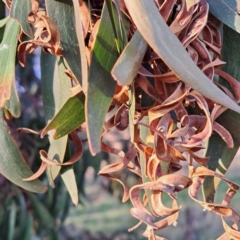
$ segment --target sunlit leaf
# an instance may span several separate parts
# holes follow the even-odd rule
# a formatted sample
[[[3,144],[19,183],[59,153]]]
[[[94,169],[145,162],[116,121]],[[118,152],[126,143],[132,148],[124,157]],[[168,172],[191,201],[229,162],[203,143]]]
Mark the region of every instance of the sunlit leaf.
[[[56,130],[54,137],[56,139],[60,138],[65,135],[71,132],[77,128],[85,121],[84,110],[84,97],[81,93],[69,99],[54,117],[45,128],[42,133],[42,135],[46,134],[48,131],[52,130]]]
[[[206,0],[208,3],[210,8],[210,12],[217,18],[222,22],[234,30],[240,33],[240,18],[239,13],[240,1],[238,0],[223,0],[219,1],[211,0]]]
[[[11,87],[11,95],[10,99],[5,102],[4,107],[5,108],[11,113],[11,115],[15,117],[16,118],[20,117],[21,113],[21,107],[19,99],[18,94],[16,87],[15,78],[14,80]],[[14,76],[13,77],[14,79]]]
[[[54,91],[55,87],[59,88],[58,84],[59,78],[58,80],[57,58],[53,55],[42,52],[41,55],[41,63],[40,61],[41,67],[41,87],[43,98],[43,104],[45,117],[45,121],[47,122],[52,119],[55,113],[57,107],[54,105],[57,105],[59,100],[60,96],[57,95],[55,98],[55,95],[60,91]]]
[[[187,9],[189,9],[200,1],[201,0],[186,0]]]
[[[139,31],[146,41],[153,49],[174,72],[178,76],[186,83],[202,94],[206,97],[231,109],[237,112],[240,112],[240,107],[235,103],[204,75],[202,71],[197,67],[188,54],[180,42],[177,38],[171,31],[164,21],[159,13],[157,8],[153,0],[134,0],[130,1],[125,1],[127,7],[131,16]],[[147,17],[148,21],[145,20]],[[144,18],[141,16],[145,16]]]
[[[16,144],[12,138],[9,134],[8,129],[6,123],[1,120],[0,125],[1,144],[0,149],[0,155],[1,159],[0,164],[0,173],[3,175],[12,182],[17,185],[29,191],[35,192],[42,193],[46,191],[46,186],[42,184],[39,180],[35,180],[31,182],[26,182],[21,179],[31,176],[33,174],[31,170],[29,168],[22,156]]]
[[[111,72],[114,79],[117,81],[118,85],[129,85],[133,80],[136,76],[141,65],[144,56],[147,49],[147,45],[146,41],[142,38],[141,34],[137,31],[136,31],[133,36],[132,38],[123,51],[114,66]]]
[[[33,33],[29,23],[28,20],[28,16],[29,14],[32,10],[32,5],[31,1],[27,0],[17,1],[19,0],[13,0],[11,6],[10,16],[18,21],[21,26],[24,33],[28,35],[29,37],[33,37]]]
[[[111,23],[109,14],[106,5],[104,5],[101,16],[101,20],[96,38],[93,46],[89,78],[87,94],[86,99],[86,107],[87,129],[90,150],[93,155],[101,151],[100,144],[100,138],[105,118],[107,112],[113,97],[115,91],[116,83],[113,79],[110,72],[119,55],[115,40],[115,38]],[[120,31],[120,27],[118,25],[118,31]]]
[[[8,118],[8,120],[12,118],[12,116],[16,118],[19,118],[21,114],[21,107],[18,94],[16,87],[16,83],[14,78],[13,81],[11,88],[11,96],[9,100],[6,100],[5,104],[4,105],[4,113],[7,120]],[[16,75],[13,75],[13,79],[15,76]]]
[[[80,83],[82,86],[81,64],[80,59],[81,59],[78,40],[74,26],[75,26],[74,19],[74,9],[71,1],[64,1],[46,0],[46,9],[49,17],[51,18],[58,28],[60,32],[61,38],[62,53],[64,60],[69,68],[70,68],[75,77]]]
[[[70,92],[71,83],[69,79],[64,72],[65,68],[62,59],[57,59],[53,55],[42,53],[41,56],[41,67],[42,85],[43,99],[45,115],[46,122],[50,121],[67,100],[69,98]],[[49,136],[50,146],[48,152],[48,156],[51,158],[55,158],[58,162],[63,162],[64,157],[66,148],[67,140],[67,136],[57,140],[54,140],[52,135]],[[53,185],[53,181],[58,174],[60,170],[60,166],[47,166],[47,174],[50,184]]]
[[[73,203],[76,205],[78,204],[78,189],[77,187],[75,175],[73,170],[73,166],[72,165],[70,166],[63,166],[61,169],[60,173],[66,187],[71,197]],[[68,160],[70,159],[70,150],[69,148],[66,150],[65,159]]]
[[[239,148],[240,144],[240,132],[238,127],[240,123],[240,115],[230,110],[228,110],[219,116],[219,122],[229,131],[233,138],[234,142],[234,149],[229,149],[226,144],[219,135],[212,135],[208,143],[207,150],[205,154],[207,156],[211,156],[208,165],[209,169],[215,171],[224,175],[232,162]],[[223,60],[228,63],[222,69],[239,81],[240,77],[240,73],[239,66],[240,62],[239,55],[240,53],[238,43],[240,40],[240,35],[229,27],[224,24],[223,33],[223,45],[222,54]],[[215,193],[218,186],[220,182],[220,178],[207,177],[204,183],[203,188],[205,199],[213,202]],[[227,87],[229,87],[223,79],[220,79],[219,82]]]
[[[0,28],[4,27],[9,20],[11,18],[7,17],[0,20]]]
[[[45,114],[46,123],[53,118],[68,100],[70,96],[71,81],[65,73],[66,69],[62,60],[62,58],[56,58],[52,55],[42,53],[41,58],[41,63],[42,83],[43,99]]]
[[[49,136],[50,139],[51,137],[51,142],[50,146],[48,150],[48,154],[50,158],[54,158],[55,159],[59,162],[61,162],[63,161],[66,148],[67,140],[67,136],[64,136],[63,138],[55,140],[54,138],[53,140],[53,136]],[[56,166],[47,166],[47,175],[51,186],[54,186],[53,180],[57,177],[61,168],[62,167]]]
[[[66,188],[67,188],[70,195],[73,203],[76,205],[78,204],[78,189],[76,183],[76,179],[74,174],[73,167],[71,166],[63,166],[61,170],[61,175],[64,181]]]
[[[18,40],[18,36],[20,28],[19,24],[16,20],[10,19],[7,24],[5,31],[4,37],[0,45],[0,63],[1,67],[0,76],[0,107],[2,107],[6,101],[6,100],[10,99],[12,84],[14,76],[15,59],[16,55],[16,48]]]

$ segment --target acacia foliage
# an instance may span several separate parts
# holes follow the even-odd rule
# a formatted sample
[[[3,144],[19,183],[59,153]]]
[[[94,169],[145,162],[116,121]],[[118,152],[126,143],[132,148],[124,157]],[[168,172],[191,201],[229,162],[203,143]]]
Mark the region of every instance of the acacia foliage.
[[[237,227],[240,217],[229,205],[239,186],[223,177],[239,146],[238,139],[234,137],[230,124],[220,120],[233,115],[228,108],[238,113],[233,124],[239,124],[239,115],[240,85],[238,81],[222,68],[226,63],[222,57],[222,21],[238,32],[238,17],[234,14],[237,6],[229,5],[232,12],[221,16],[212,1],[200,0],[162,1],[144,0],[68,1],[46,0],[40,8],[38,0],[26,1],[5,1],[10,11],[10,17],[1,20],[1,29],[5,28],[0,47],[0,63],[4,70],[0,74],[0,105],[3,110],[1,132],[6,137],[2,140],[9,152],[6,157],[3,147],[0,153],[4,160],[0,168],[1,173],[19,186],[34,192],[42,192],[47,189],[38,179],[46,169],[50,184],[60,174],[71,196],[73,203],[78,204],[78,190],[72,165],[79,160],[83,152],[84,132],[86,136],[90,151],[94,155],[102,151],[117,155],[120,160],[101,169],[98,174],[119,182],[124,188],[123,202],[130,200],[133,206],[130,213],[139,220],[139,224],[144,223],[147,227],[143,235],[151,239],[163,239],[154,235],[155,230],[164,228],[176,222],[181,206],[178,206],[176,193],[188,187],[190,197],[205,209],[219,215],[222,219],[225,232],[219,239],[226,237],[240,239]],[[38,47],[42,47],[42,92],[45,111],[46,126],[37,132],[30,129],[18,129],[22,134],[33,133],[43,137],[48,133],[50,144],[48,151],[41,149],[39,153],[42,164],[34,175],[24,161],[14,141],[8,133],[4,118],[19,117],[20,107],[15,86],[14,73],[15,54],[22,67],[26,65],[26,54],[32,53]],[[131,137],[128,152],[106,145],[106,136],[114,129],[121,131],[128,130]],[[127,168],[139,178],[139,184],[131,187],[116,177],[113,173]],[[214,194],[220,181],[226,182],[229,186],[222,204],[214,204]],[[181,168],[181,161],[188,161],[188,176],[177,173]],[[167,193],[172,201],[172,208],[165,207],[162,201],[163,193]],[[74,143],[75,153],[66,158],[66,147],[69,141]],[[224,147],[216,159],[214,150],[220,140]],[[218,170],[221,156],[227,167],[219,174]],[[204,185],[205,201],[200,201],[197,194]],[[200,151],[205,148],[208,141],[207,155],[203,156]],[[216,141],[209,141],[215,133],[220,136]],[[224,219],[229,218],[234,224],[231,228]],[[11,168],[19,169],[14,176],[11,172]],[[209,5],[215,15],[210,15]],[[5,59],[12,64],[6,66]],[[141,198],[140,190],[144,190],[144,194]],[[205,183],[215,182],[214,186]],[[228,14],[233,18],[230,22]]]

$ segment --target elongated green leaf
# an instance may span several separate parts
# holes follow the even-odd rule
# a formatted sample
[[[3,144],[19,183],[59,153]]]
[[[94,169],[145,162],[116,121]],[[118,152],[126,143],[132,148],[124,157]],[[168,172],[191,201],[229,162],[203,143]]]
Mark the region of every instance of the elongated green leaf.
[[[1,68],[0,75],[0,107],[2,107],[6,101],[6,100],[10,99],[11,91],[12,84],[14,76],[15,59],[16,53],[16,49],[18,40],[18,36],[20,28],[18,23],[16,20],[10,19],[7,24],[5,31],[4,37],[0,45],[0,64]]]
[[[50,141],[51,140],[49,149],[48,150],[48,156],[50,159],[54,159],[58,161],[59,162],[63,162],[65,152],[66,148],[67,140],[67,136],[64,136],[63,138],[55,140],[51,134],[49,137]],[[54,182],[54,180],[57,176],[58,175],[61,168],[60,166],[47,166],[47,174],[49,182],[51,186],[54,186],[53,180]]]
[[[219,1],[211,0],[206,0],[208,3],[210,8],[210,12],[221,21],[228,26],[234,30],[240,33],[240,20],[239,11],[240,1],[238,0],[223,0]]]
[[[65,73],[66,68],[63,63],[62,58],[58,58],[56,59],[53,55],[47,54],[42,53],[41,58],[42,85],[43,99],[45,115],[46,123],[53,118],[68,100],[70,96],[71,81],[70,80]]]
[[[71,197],[73,203],[76,205],[78,204],[78,190],[75,175],[73,170],[73,166],[71,165],[69,166],[63,166],[60,173],[66,187]],[[68,160],[69,160],[71,156],[69,147],[68,147],[65,155],[65,159]]]
[[[34,209],[34,213],[40,221],[42,226],[45,228],[49,229],[53,227],[54,225],[54,220],[52,216],[51,216],[49,212],[41,202],[42,201],[39,201],[35,195],[30,193],[27,193],[27,194],[31,200],[32,205]]]
[[[120,33],[118,33],[118,39],[122,40],[118,43],[121,44],[123,45],[120,45],[120,52],[122,51],[127,44],[128,42],[128,36],[129,32],[130,24],[127,18],[126,19],[126,15],[122,12],[121,7],[121,0],[113,0],[114,3],[118,14],[116,15],[114,15],[116,23],[117,22],[119,22],[120,26]],[[118,29],[117,24],[116,24],[115,28]],[[114,6],[112,9],[114,10]],[[113,12],[114,14],[114,11]]]
[[[6,100],[5,105],[4,103],[4,108],[6,108],[11,114],[13,116],[16,118],[20,117],[21,113],[21,108],[20,104],[16,87],[16,82],[15,84],[14,78],[15,74],[14,73],[12,74],[13,82],[11,86],[11,90],[10,99]],[[0,20],[0,28],[4,26],[9,20],[11,18],[7,17],[2,20]]]
[[[12,187],[13,191],[16,195],[17,199],[18,209],[17,216],[18,214],[18,221],[17,228],[15,228],[15,236],[17,236],[22,239],[24,239],[24,236],[27,230],[27,227],[26,220],[28,217],[26,203],[25,199],[23,195],[23,191],[17,187],[13,185]]]
[[[69,68],[70,68],[74,75],[82,86],[81,62],[80,61],[81,57],[78,42],[78,40],[74,26],[75,25],[73,15],[74,17],[74,9],[71,1],[64,1],[46,0],[45,2],[48,16],[51,18],[58,28],[60,32],[61,38],[62,53],[64,60]]]
[[[28,16],[29,14],[32,10],[32,5],[31,1],[27,0],[20,0],[22,1],[17,0],[13,0],[11,6],[10,16],[18,21],[21,26],[24,33],[28,35],[29,37],[33,37],[33,33],[31,28],[28,22]]]
[[[113,3],[112,0],[106,0],[106,5],[108,9],[109,16],[112,24],[112,26],[114,33],[115,37],[115,41],[117,46],[118,51],[122,51],[122,49],[120,45],[120,40],[119,31],[116,29],[118,29],[117,24],[117,22],[114,9],[113,7]],[[119,12],[118,13],[119,15]]]
[[[29,191],[41,193],[45,192],[47,188],[39,180],[35,180],[30,182],[23,181],[22,179],[30,176],[33,174],[23,158],[16,144],[13,140],[11,136],[9,135],[8,130],[6,123],[1,120],[0,123],[0,134],[1,138],[0,151],[0,173],[3,175],[12,182],[17,185]]]
[[[65,198],[63,205],[64,207],[63,206],[62,211],[60,215],[61,222],[64,222],[65,220],[69,215],[69,210],[71,206],[69,199],[69,195],[66,191],[66,194],[62,196],[64,197],[62,198]]]
[[[54,137],[56,139],[60,138],[76,129],[77,128],[85,121],[84,110],[84,97],[81,93],[69,99],[54,117],[45,128],[42,133],[42,135],[46,134],[48,131],[52,130],[56,130]]]
[[[100,138],[106,114],[109,108],[111,102],[114,95],[116,84],[111,75],[112,68],[118,57],[118,50],[116,46],[114,33],[111,22],[109,14],[107,8],[105,3],[102,11],[101,20],[96,38],[93,46],[89,77],[87,93],[86,100],[86,107],[87,129],[90,150],[93,155],[101,151],[100,144]],[[118,25],[118,31],[120,31],[120,27]]]
[[[240,112],[240,107],[235,103],[204,75],[204,73],[197,67],[188,54],[180,42],[177,38],[171,31],[161,16],[153,0],[125,0],[126,5],[133,20],[139,31],[143,37],[146,41],[153,49],[174,72],[178,76],[185,82],[206,97],[231,109],[237,112]]]
[[[230,28],[228,26],[224,25],[223,30],[223,38],[222,57],[223,61],[227,62],[227,64],[222,67],[222,70],[228,73],[233,77],[239,82],[240,82],[240,71],[239,67],[240,63],[240,50],[238,44],[240,40],[240,34],[234,31]],[[240,129],[237,127],[240,123],[240,115],[228,109],[225,113],[220,116],[220,123],[224,125],[230,132],[233,138],[236,143],[240,144]],[[227,87],[232,91],[226,81],[221,78],[220,77],[219,82],[219,83]]]
[[[224,175],[229,167],[240,146],[238,142],[234,142],[235,145],[233,149],[229,149],[226,144],[219,135],[215,134],[208,140],[207,150],[205,154],[207,156],[211,156],[211,157],[208,163],[208,168],[221,174]],[[220,178],[206,177],[203,186],[203,195],[206,201],[210,202],[214,202],[214,200],[215,194],[220,182]]]
[[[45,116],[46,123],[47,122],[52,119],[55,113],[56,103],[54,92],[54,86],[58,87],[58,83],[54,84],[54,80],[58,78],[54,76],[54,73],[58,74],[57,73],[57,62],[56,64],[57,58],[53,55],[49,54],[45,54],[42,50],[41,55],[41,87],[43,99],[43,103]],[[59,99],[59,97],[56,98]]]
[[[21,107],[18,95],[18,92],[17,92],[15,80],[14,81],[12,84],[11,89],[11,95],[10,99],[5,102],[4,107],[5,108],[11,113],[11,115],[15,117],[16,118],[20,117],[21,113]]]
[[[131,40],[125,48],[118,59],[113,68],[111,72],[114,79],[117,81],[118,85],[129,85],[133,80],[136,76],[140,67],[148,46],[146,42],[138,31],[136,31],[133,36]]]
[[[49,239],[54,240],[59,240],[59,238],[58,231],[55,229],[50,229],[49,238]]]
[[[32,238],[33,222],[34,224],[33,217],[30,213],[25,220],[25,222],[26,228],[22,239],[24,240],[28,240]]]
[[[208,167],[212,170],[220,173],[224,175],[232,162],[240,146],[240,130],[238,126],[240,126],[240,115],[230,110],[228,110],[219,117],[219,121],[231,134],[233,138],[234,142],[234,149],[229,149],[224,141],[217,135],[213,135],[210,139],[208,143],[207,150],[205,155],[211,157],[208,163]],[[240,52],[238,44],[240,40],[240,34],[239,34],[230,28],[224,24],[223,33],[223,42],[222,55],[223,61],[226,61],[228,63],[222,69],[232,76],[240,82],[240,71],[239,67],[240,61]],[[220,181],[221,180],[217,178],[207,177],[204,183],[203,188],[203,192],[206,200],[213,202],[215,193]],[[227,87],[229,87],[224,80],[220,79],[219,82]]]
[[[60,219],[62,224],[68,215],[68,211],[71,204],[71,201],[69,201],[70,197],[68,191],[67,193],[66,189],[64,185],[64,190],[66,191],[62,191],[61,196],[61,198],[59,200],[56,211],[55,211]]]
[[[70,92],[71,83],[69,79],[64,72],[65,68],[63,62],[61,58],[56,59],[56,57],[50,54],[46,54],[42,52],[41,59],[41,68],[43,100],[45,113],[45,118],[47,122],[53,118],[53,117],[59,110],[69,98]],[[53,158],[62,163],[64,158],[66,148],[67,140],[67,136],[57,140],[54,140],[52,135],[49,136],[50,146],[48,152],[48,156],[53,159]],[[50,184],[54,186],[53,181],[57,176],[61,168],[62,167],[56,166],[47,166],[47,174]]]
[[[85,42],[83,34],[81,17],[79,9],[80,9],[80,4],[79,0],[73,0],[74,9],[75,23],[75,27],[78,41],[80,54],[80,63],[81,61],[80,73],[82,81],[82,87],[84,92],[86,92],[87,87],[88,73],[88,67],[86,55],[85,50]]]
[[[12,240],[14,236],[14,233],[16,221],[16,215],[17,209],[16,204],[12,199],[10,207],[9,220],[8,234],[8,238],[6,239],[11,240]]]
[[[9,20],[11,18],[7,17],[0,20],[0,28],[4,27]]]
[[[61,173],[62,179],[64,180],[65,186],[66,186],[71,197],[73,203],[76,205],[78,204],[78,189],[76,183],[75,175],[74,174],[73,167],[71,166],[64,166],[63,168],[62,166]]]

